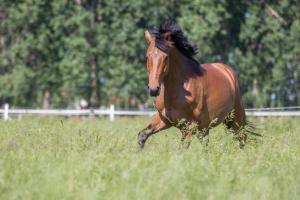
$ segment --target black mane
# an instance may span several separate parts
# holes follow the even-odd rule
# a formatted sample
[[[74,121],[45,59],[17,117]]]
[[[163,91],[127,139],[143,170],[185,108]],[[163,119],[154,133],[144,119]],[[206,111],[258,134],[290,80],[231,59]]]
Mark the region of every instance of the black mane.
[[[174,45],[187,57],[198,63],[198,61],[193,57],[198,53],[197,51],[197,47],[189,42],[188,39],[178,25],[173,21],[167,21],[161,24],[160,24],[159,28],[155,30],[154,34],[155,36],[155,46],[161,50],[165,52],[173,45]],[[171,38],[171,42],[165,40],[164,34],[167,34],[165,33],[170,33]]]

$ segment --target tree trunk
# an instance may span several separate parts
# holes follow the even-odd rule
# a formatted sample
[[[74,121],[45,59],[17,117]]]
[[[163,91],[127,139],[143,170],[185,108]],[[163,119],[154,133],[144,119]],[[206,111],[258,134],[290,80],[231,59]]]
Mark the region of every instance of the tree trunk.
[[[91,81],[91,88],[90,105],[92,107],[98,107],[99,105],[99,94],[98,90],[99,88],[98,75],[97,64],[96,59],[94,59],[91,64],[91,75],[90,73]]]
[[[296,68],[295,66],[295,71],[293,72],[294,86],[293,91],[294,89],[295,94],[294,105],[300,105],[300,80],[299,74],[297,70],[297,64],[295,64]]]
[[[92,59],[91,62],[91,70],[90,74],[91,82],[91,87],[90,106],[93,107],[97,107],[100,105],[99,90],[98,71],[98,58],[97,54],[94,54]],[[91,13],[92,11],[93,17],[91,18],[90,25],[92,30],[96,29],[95,28],[97,16],[97,7],[98,1],[96,0],[91,0],[89,3],[89,9]],[[91,47],[91,48],[95,48],[96,44],[95,39],[97,37],[95,34],[96,31],[92,31],[94,32],[93,37],[88,40]]]
[[[257,81],[255,78],[252,83],[252,93],[254,96],[258,95],[258,88]]]
[[[43,97],[43,109],[49,109],[51,106],[51,94],[49,90],[47,88],[44,92]]]

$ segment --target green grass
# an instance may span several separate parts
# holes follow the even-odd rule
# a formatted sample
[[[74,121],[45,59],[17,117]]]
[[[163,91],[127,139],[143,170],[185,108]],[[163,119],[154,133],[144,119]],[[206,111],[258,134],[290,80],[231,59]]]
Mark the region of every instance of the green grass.
[[[0,199],[137,199],[273,199],[299,199],[300,195],[300,118],[287,118],[283,119],[273,118],[260,122],[260,127],[265,137],[261,140],[250,140],[244,149],[240,151],[237,141],[233,141],[232,135],[227,134],[222,126],[212,130],[208,147],[203,146],[195,137],[189,149],[183,148],[180,144],[180,134],[178,130],[172,128],[151,137],[142,152],[138,148],[136,138],[137,132],[147,124],[149,118],[119,119],[113,122],[102,119],[87,119],[79,121],[60,119],[41,118],[31,119],[14,120],[7,122],[0,121]]]

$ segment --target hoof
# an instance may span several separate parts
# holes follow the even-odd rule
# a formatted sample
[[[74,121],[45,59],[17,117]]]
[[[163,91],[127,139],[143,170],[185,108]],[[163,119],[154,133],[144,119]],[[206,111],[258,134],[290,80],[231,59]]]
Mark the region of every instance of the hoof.
[[[147,139],[147,135],[142,131],[143,132],[139,132],[138,137],[138,143],[141,148],[143,148],[145,143]]]

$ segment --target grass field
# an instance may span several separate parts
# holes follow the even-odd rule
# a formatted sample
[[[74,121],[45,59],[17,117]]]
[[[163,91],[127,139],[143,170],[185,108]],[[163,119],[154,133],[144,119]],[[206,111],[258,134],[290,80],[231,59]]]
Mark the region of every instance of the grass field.
[[[39,118],[41,119],[32,119],[12,120],[8,122],[0,121],[0,199],[146,199],[292,199],[300,199],[300,118],[288,118],[282,119],[272,118],[259,122],[265,138],[258,140],[250,140],[242,151],[238,147],[238,142],[232,140],[232,135],[227,134],[222,126],[211,130],[209,146],[205,147],[195,137],[189,149],[183,148],[180,144],[180,133],[175,129],[170,129],[151,137],[143,150],[139,150],[136,141],[136,135],[148,122],[149,118],[118,119],[113,122],[103,119],[87,119],[79,121],[62,119]]]

